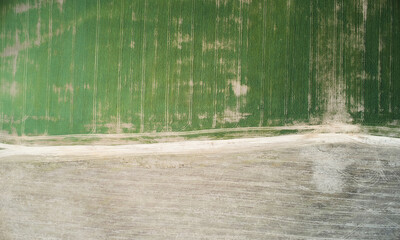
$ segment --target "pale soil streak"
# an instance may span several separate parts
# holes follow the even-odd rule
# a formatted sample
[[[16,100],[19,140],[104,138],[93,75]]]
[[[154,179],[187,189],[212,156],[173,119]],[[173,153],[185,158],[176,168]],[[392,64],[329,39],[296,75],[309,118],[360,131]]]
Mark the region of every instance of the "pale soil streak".
[[[7,239],[229,239],[399,239],[400,228],[400,139],[354,134],[315,134],[293,135],[265,138],[240,139],[211,141],[192,141],[169,143],[105,146],[42,146],[32,147],[0,144],[0,153],[0,238]]]

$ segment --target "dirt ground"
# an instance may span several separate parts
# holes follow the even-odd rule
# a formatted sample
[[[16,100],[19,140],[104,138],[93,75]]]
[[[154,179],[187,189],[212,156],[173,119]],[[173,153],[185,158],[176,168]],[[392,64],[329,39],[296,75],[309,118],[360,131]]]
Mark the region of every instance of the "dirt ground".
[[[0,144],[0,239],[239,239],[400,239],[400,139],[359,134],[312,133],[271,137],[123,145],[31,146]]]

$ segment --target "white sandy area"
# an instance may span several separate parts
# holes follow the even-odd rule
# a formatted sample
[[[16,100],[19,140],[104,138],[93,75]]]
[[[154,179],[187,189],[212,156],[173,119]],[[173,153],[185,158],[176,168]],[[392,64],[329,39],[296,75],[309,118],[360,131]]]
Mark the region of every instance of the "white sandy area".
[[[143,144],[117,145],[112,146],[108,145],[85,145],[63,146],[26,146],[18,145],[0,144],[0,159],[12,156],[34,156],[57,157],[69,156],[86,157],[108,157],[130,155],[147,155],[170,154],[205,153],[231,152],[252,151],[258,148],[269,149],[284,148],[319,144],[340,143],[351,143],[351,142],[383,146],[400,147],[400,139],[387,137],[374,136],[359,134],[335,133],[312,133],[310,134],[304,134],[286,135],[271,137],[243,138],[238,139],[222,140],[187,141],[163,143]]]

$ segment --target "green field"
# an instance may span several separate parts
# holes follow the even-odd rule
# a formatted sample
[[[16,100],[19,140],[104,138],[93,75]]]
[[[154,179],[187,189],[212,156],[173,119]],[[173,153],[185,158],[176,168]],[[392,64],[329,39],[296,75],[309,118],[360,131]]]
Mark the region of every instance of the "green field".
[[[2,0],[0,4],[0,57],[0,132],[17,135],[46,135],[101,133],[175,132],[217,128],[275,126],[300,123],[309,124],[332,122],[360,123],[367,125],[400,125],[400,0],[161,0],[14,0]]]

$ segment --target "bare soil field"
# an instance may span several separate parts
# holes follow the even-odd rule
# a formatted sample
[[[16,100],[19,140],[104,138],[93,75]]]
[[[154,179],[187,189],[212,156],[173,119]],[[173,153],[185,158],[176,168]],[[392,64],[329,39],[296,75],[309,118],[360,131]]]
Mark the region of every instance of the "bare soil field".
[[[262,239],[400,239],[400,139],[367,135],[359,133],[310,133],[283,136],[217,140],[202,140],[146,144],[36,146],[0,143],[0,239]]]

